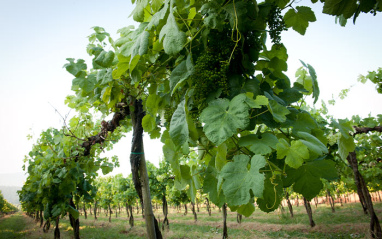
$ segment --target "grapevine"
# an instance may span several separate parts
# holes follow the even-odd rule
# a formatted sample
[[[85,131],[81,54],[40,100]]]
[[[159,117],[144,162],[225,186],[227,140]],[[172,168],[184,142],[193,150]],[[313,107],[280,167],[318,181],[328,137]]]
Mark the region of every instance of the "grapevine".
[[[286,31],[287,29],[285,25],[285,23],[281,14],[281,9],[275,5],[273,4],[270,11],[267,19],[269,30],[269,34],[273,43],[279,45],[277,44],[281,44],[281,32]]]

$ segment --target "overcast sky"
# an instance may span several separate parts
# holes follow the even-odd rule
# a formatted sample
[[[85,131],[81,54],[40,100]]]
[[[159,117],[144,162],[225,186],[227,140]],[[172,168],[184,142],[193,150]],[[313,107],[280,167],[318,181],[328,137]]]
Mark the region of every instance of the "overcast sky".
[[[23,157],[31,150],[31,142],[25,137],[31,133],[36,139],[42,130],[52,127],[60,128],[62,124],[61,117],[54,111],[55,107],[63,116],[70,111],[64,104],[65,97],[70,94],[72,77],[63,67],[67,58],[81,58],[90,63],[90,59],[86,52],[87,38],[92,32],[91,27],[96,26],[104,27],[114,39],[118,38],[116,30],[135,23],[128,17],[133,8],[129,0],[104,1],[90,0],[72,1],[52,0],[15,0],[9,1],[1,0],[0,11],[1,36],[0,41],[0,137],[1,161],[0,174],[22,172]],[[359,115],[365,118],[370,112],[373,116],[382,113],[382,96],[377,94],[374,85],[370,84],[363,85],[357,82],[358,75],[382,67],[382,53],[380,44],[382,37],[382,15],[360,15],[355,26],[350,21],[345,29],[335,24],[333,17],[320,14],[321,4],[315,7],[317,22],[310,24],[304,37],[291,29],[282,36],[282,41],[288,50],[289,58],[288,63],[289,67],[288,75],[293,82],[295,72],[300,65],[299,58],[316,68],[321,93],[320,100],[330,100],[333,94],[337,96],[340,90],[354,85],[346,99],[342,101],[338,100],[336,106],[329,108],[331,114],[338,118],[344,118]],[[109,155],[118,155],[122,166],[114,172],[123,172],[125,176],[130,173],[129,158],[131,136],[118,143]],[[161,145],[156,141],[151,141],[146,135],[145,140],[146,159],[156,164],[161,156]]]

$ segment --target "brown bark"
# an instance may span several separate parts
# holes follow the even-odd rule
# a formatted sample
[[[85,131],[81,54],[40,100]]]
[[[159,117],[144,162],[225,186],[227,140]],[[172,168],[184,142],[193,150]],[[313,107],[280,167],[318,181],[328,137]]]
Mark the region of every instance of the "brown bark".
[[[187,203],[185,203],[184,206],[185,210],[184,215],[187,215],[188,212],[187,207]]]
[[[162,225],[162,230],[165,230],[165,227],[168,231],[169,229],[169,221],[167,216],[168,214],[168,206],[167,202],[166,197],[167,196],[163,195],[162,200],[162,208],[164,216],[164,219]]]
[[[197,216],[195,208],[195,204],[192,202],[191,201],[192,208],[192,212],[194,216],[194,221],[197,222]]]
[[[125,206],[127,217],[129,217],[129,211],[128,207],[129,207],[128,203],[126,201]]]
[[[111,222],[111,216],[112,212],[110,204],[108,205],[109,213],[109,222]]]
[[[223,239],[227,239],[228,238],[227,225],[227,221],[226,223],[227,217],[227,205],[224,203],[222,207],[223,224],[223,233],[222,237]]]
[[[129,220],[129,224],[131,228],[134,227],[134,220],[133,213],[133,209],[132,205],[130,205],[128,206],[130,213]]]
[[[49,231],[50,227],[50,219],[47,219],[43,227],[43,232],[46,233]]]
[[[211,215],[211,209],[210,205],[209,200],[210,199],[206,198],[206,208],[209,215],[210,217]]]
[[[75,239],[79,239],[80,237],[80,225],[78,217],[76,220],[70,213],[69,215],[70,223],[73,229],[74,237]],[[75,209],[77,209],[73,201],[73,198],[70,198],[69,203],[69,205]]]
[[[85,219],[87,219],[87,213],[86,209],[86,205],[84,202],[83,208]]]
[[[98,203],[95,199],[94,206],[94,217],[96,221],[97,219],[97,205]]]
[[[368,127],[360,127],[354,126],[355,131],[354,135],[358,134],[362,134],[367,133],[373,131],[382,132],[382,126]]]
[[[113,132],[120,124],[121,120],[122,120],[127,116],[130,114],[130,110],[125,103],[120,103],[116,105],[120,112],[116,112],[113,116],[112,120],[111,120],[107,122],[103,121],[101,124],[101,131],[97,135],[89,137],[86,141],[81,144],[81,145],[84,149],[84,151],[83,156],[87,156],[90,155],[91,146],[98,143],[101,144],[105,141],[109,131]]]
[[[239,213],[237,213],[237,221],[240,225],[242,220],[242,215]]]
[[[290,193],[286,192],[286,198],[288,206],[288,207],[291,217],[294,217],[292,204],[291,203],[289,198],[289,194]]]
[[[382,239],[382,232],[378,217],[377,217],[373,207],[373,205],[368,188],[361,174],[358,169],[358,164],[355,151],[348,154],[347,160],[353,170],[353,171],[355,182],[360,199],[361,202],[363,200],[364,207],[366,207],[371,219],[370,224],[370,232],[372,237],[375,238]]]
[[[313,227],[315,226],[315,223],[313,219],[311,206],[309,201],[306,200],[304,196],[303,201],[304,199],[304,205],[305,207],[309,218],[310,226]]]
[[[329,189],[327,189],[327,197],[329,200],[329,204],[330,202],[331,209],[333,213],[335,212],[334,201],[334,200],[331,194]]]
[[[40,211],[40,229],[43,225],[43,211]]]
[[[54,239],[60,239],[60,235],[59,224],[59,216],[57,216],[56,221],[56,225],[54,233]]]

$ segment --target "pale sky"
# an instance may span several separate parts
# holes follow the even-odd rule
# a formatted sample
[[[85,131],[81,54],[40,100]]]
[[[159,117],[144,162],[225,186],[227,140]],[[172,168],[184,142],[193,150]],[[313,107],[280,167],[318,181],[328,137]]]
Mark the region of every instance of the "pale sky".
[[[14,0],[10,1],[0,0],[0,26],[1,32],[0,47],[0,147],[1,151],[0,162],[0,174],[22,172],[23,157],[31,150],[31,142],[25,137],[32,133],[36,139],[42,130],[52,127],[60,128],[63,122],[51,105],[58,109],[63,116],[70,111],[64,104],[65,97],[72,93],[70,89],[73,77],[63,68],[67,58],[83,58],[89,63],[90,59],[86,52],[87,38],[92,32],[91,27],[100,25],[117,40],[117,30],[128,25],[134,25],[133,20],[128,18],[132,8],[131,1],[59,0]],[[329,107],[329,113],[338,118],[343,118],[358,115],[365,117],[370,113],[374,116],[382,112],[382,95],[378,95],[373,84],[363,85],[357,82],[358,75],[382,67],[382,53],[380,44],[382,37],[382,13],[374,17],[370,14],[358,17],[355,27],[350,21],[345,29],[334,23],[334,17],[320,14],[321,5],[315,5],[317,22],[310,24],[304,37],[291,29],[282,36],[282,41],[288,50],[288,75],[293,82],[295,72],[300,65],[299,58],[313,66],[317,73],[321,93],[320,100],[330,100],[333,93],[336,97],[340,90],[355,84],[345,101],[337,100],[336,107]],[[115,173],[123,172],[125,176],[130,173],[129,158],[131,136],[128,135],[124,140],[120,141],[108,155],[118,155],[122,167],[115,169]],[[146,159],[157,165],[162,153],[159,141],[152,141],[145,135]]]

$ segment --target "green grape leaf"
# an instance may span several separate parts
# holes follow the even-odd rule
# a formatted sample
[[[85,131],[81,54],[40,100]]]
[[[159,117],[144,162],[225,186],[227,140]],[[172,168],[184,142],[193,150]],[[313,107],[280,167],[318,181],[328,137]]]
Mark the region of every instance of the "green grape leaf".
[[[349,153],[354,151],[356,147],[354,141],[355,140],[351,137],[346,138],[344,135],[341,135],[341,136],[338,143],[338,152],[342,160],[346,162]]]
[[[203,191],[207,193],[208,193],[209,197],[210,200],[216,205],[220,207],[225,203],[225,197],[223,191],[218,188],[218,181],[217,176],[218,178],[218,173],[214,165],[216,165],[215,164],[214,160],[210,160],[210,165],[213,164],[212,166],[208,166],[205,172],[205,175],[203,185]]]
[[[315,104],[317,101],[319,97],[320,92],[318,84],[317,77],[315,70],[311,65],[307,64],[305,64],[301,59],[300,61],[307,69],[308,67],[309,74],[311,78],[312,84],[312,89],[314,101],[313,103]]]
[[[187,117],[187,121],[189,133],[189,136],[192,140],[197,141],[199,137],[199,134],[194,122],[191,116],[188,113]]]
[[[48,202],[44,208],[44,217],[46,220],[50,218],[51,216],[50,209],[49,208],[49,204]]]
[[[191,54],[188,54],[187,59],[183,61],[178,65],[175,68],[171,73],[170,78],[170,88],[171,94],[174,94],[175,90],[180,86],[182,82],[188,78],[189,76],[193,74],[194,68],[192,61],[192,59]]]
[[[173,14],[170,9],[170,13],[167,19],[167,23],[163,27],[159,35],[159,39],[163,39],[163,45],[165,53],[166,53],[170,55],[174,55],[180,52],[183,48],[186,42],[186,35],[184,32],[180,31]]]
[[[277,209],[278,208],[280,203],[283,198],[283,183],[280,178],[281,177],[277,177],[271,181],[272,174],[268,173],[265,180],[264,187],[263,196],[262,198],[258,198],[256,201],[260,209],[265,212],[271,212]]]
[[[227,154],[227,146],[224,142],[223,144],[221,144],[217,147],[217,151],[215,159],[215,166],[218,171],[220,171],[224,166],[227,162],[226,158]]]
[[[333,119],[332,118],[332,123],[334,128],[336,128],[340,130],[342,136],[347,139],[352,138],[350,134],[350,132],[354,132],[354,128],[352,126],[351,122],[349,120],[345,119],[346,120],[339,119],[338,122]]]
[[[105,175],[113,171],[113,165],[112,163],[104,162],[101,166],[102,173]]]
[[[289,88],[285,89],[282,89],[284,90],[277,95],[288,104],[288,105],[292,103],[296,102],[302,98],[303,96],[297,89],[293,88]]]
[[[112,75],[113,78],[116,79],[120,78],[129,68],[130,57],[126,57],[121,54],[118,54],[118,59],[117,68],[113,70]]]
[[[85,60],[81,59],[78,59],[76,64],[74,61],[76,59],[70,58],[66,58],[67,62],[68,61],[70,62],[64,65],[64,66],[68,72],[77,77],[79,76],[81,72],[85,71],[87,68],[87,64],[86,66]]]
[[[150,132],[154,130],[155,128],[156,130],[156,122],[155,118],[150,115],[151,114],[147,114],[143,117],[142,122],[142,126],[145,132]]]
[[[312,135],[308,133],[304,132],[298,132],[298,136],[304,139],[305,140],[300,139],[301,142],[311,151],[318,155],[327,154],[328,152],[328,150],[326,146],[318,139]]]
[[[91,92],[94,90],[96,83],[96,76],[92,74],[86,77],[86,73],[85,72],[82,74],[80,74],[80,76],[74,79],[73,78],[72,84],[74,85],[78,85],[86,94]]]
[[[290,112],[286,107],[281,105],[274,100],[269,100],[269,103],[268,108],[270,112],[273,116],[274,120],[277,122],[284,122],[286,119],[286,115],[290,113]]]
[[[235,206],[247,204],[251,198],[251,194],[256,197],[263,197],[264,181],[264,176],[261,172],[260,174],[258,170],[266,165],[266,161],[264,157],[259,155],[253,156],[250,163],[251,165],[249,171],[247,166],[250,158],[246,155],[235,155],[233,158],[233,162],[230,162],[225,165],[221,171],[221,175],[224,179],[222,186],[223,191],[225,196],[226,196],[227,204]]]
[[[150,33],[149,32],[144,30],[139,35],[135,40],[134,44],[131,49],[131,58],[134,58],[134,56],[138,55],[142,56],[147,53],[148,49]]]
[[[253,200],[250,200],[247,204],[239,206],[237,209],[237,212],[240,214],[246,216],[244,217],[249,217],[255,210],[255,208]]]
[[[263,133],[260,138],[257,136],[252,134],[241,137],[238,142],[239,146],[244,147],[248,147],[249,145],[249,150],[256,154],[266,155],[272,152],[272,148],[276,150],[276,146],[279,142],[276,136],[272,134],[268,133]]]
[[[358,6],[357,5],[357,1],[355,0],[326,0],[324,3],[323,9],[323,13],[336,16],[340,16],[343,15],[343,17],[347,19],[351,17],[356,11]]]
[[[284,61],[285,62],[287,61],[288,57],[287,50],[284,45],[276,46],[278,45],[272,45],[272,46],[271,50],[264,50],[261,54],[261,56],[265,59],[270,60],[276,57],[279,59]]]
[[[288,10],[288,11],[284,16],[284,18],[285,24],[287,28],[291,27],[296,31],[302,35],[304,35],[308,26],[309,26],[309,22],[315,22],[316,18],[314,13],[311,9],[310,7],[302,6],[297,6],[296,8],[297,12],[293,9]]]
[[[163,0],[152,0],[151,7],[154,12],[156,12],[160,10],[160,8],[163,4]]]
[[[78,210],[69,205],[68,208],[68,212],[72,215],[74,219],[78,219],[79,218],[79,214]]]
[[[165,143],[162,148],[165,159],[170,163],[172,170],[175,176],[176,177],[181,178],[181,174],[179,162],[179,157],[180,159],[181,155],[178,150],[177,150],[175,145],[171,139],[167,139],[166,138]]]
[[[159,105],[161,101],[161,97],[155,94],[149,94],[149,95],[146,100],[146,104],[147,112],[151,113],[152,115],[156,115],[159,107]]]
[[[130,50],[131,52],[131,56],[129,64],[129,71],[132,72],[135,68],[139,61],[141,57],[142,56],[147,53],[148,50],[149,40],[150,35],[148,31],[143,30],[138,36]]]
[[[143,22],[144,20],[144,14],[146,6],[149,4],[149,0],[135,0],[137,1],[133,1],[133,3],[136,2],[136,5],[134,9],[131,13],[129,17],[133,16],[133,19],[138,22]]]
[[[303,132],[311,133],[312,130],[317,128],[318,126],[316,122],[311,116],[309,113],[304,113],[298,113],[293,121],[293,128],[292,132],[294,135],[298,135],[298,133],[302,131]]]
[[[157,12],[152,16],[152,18],[147,27],[148,30],[150,30],[154,27],[152,26],[159,26],[160,21],[165,18],[167,11],[168,13],[169,5],[169,0],[166,0],[163,7]]]
[[[52,210],[51,214],[52,212],[52,218],[54,218],[61,214],[61,208],[56,205],[54,206],[53,206]]]
[[[115,55],[113,51],[107,51],[109,52],[103,51],[97,56],[97,58],[95,60],[96,63],[101,66],[105,68],[110,67],[112,65],[114,58]]]
[[[284,187],[290,187],[293,183],[293,190],[298,193],[302,194],[308,201],[312,200],[320,192],[323,187],[322,181],[319,179],[322,178],[329,180],[335,180],[338,176],[335,166],[334,162],[327,160],[314,160],[303,165],[299,168],[295,169],[288,167],[286,169],[287,178],[284,181]]]
[[[218,146],[229,138],[237,132],[237,129],[245,129],[249,123],[249,108],[247,104],[245,104],[246,96],[245,94],[241,94],[234,97],[231,102],[227,99],[217,99],[209,103],[208,107],[205,108],[200,116],[201,121],[205,124],[203,130],[209,140]]]
[[[257,95],[255,101],[253,98],[253,93],[251,92],[247,92],[246,94],[247,98],[246,99],[246,103],[250,106],[248,107],[255,108],[260,108],[265,105],[268,105],[268,98],[265,97],[267,96],[261,95]]]
[[[170,124],[170,128],[169,132],[172,139],[176,146],[180,146],[187,142],[189,137],[189,133],[188,126],[186,118],[185,104],[185,100],[183,100],[178,106],[174,113],[173,113]]]
[[[189,186],[188,190],[188,194],[192,202],[195,202],[196,194],[197,194],[197,190],[201,188],[201,185],[199,177],[199,173],[197,167],[194,165],[190,167],[190,179],[188,179],[187,183]]]
[[[300,140],[294,141],[292,141],[291,146],[285,139],[281,138],[280,137],[278,145],[277,146],[277,158],[282,160],[285,156],[285,163],[291,167],[294,168],[299,168],[303,164],[304,160],[309,158],[309,151],[307,147]]]

